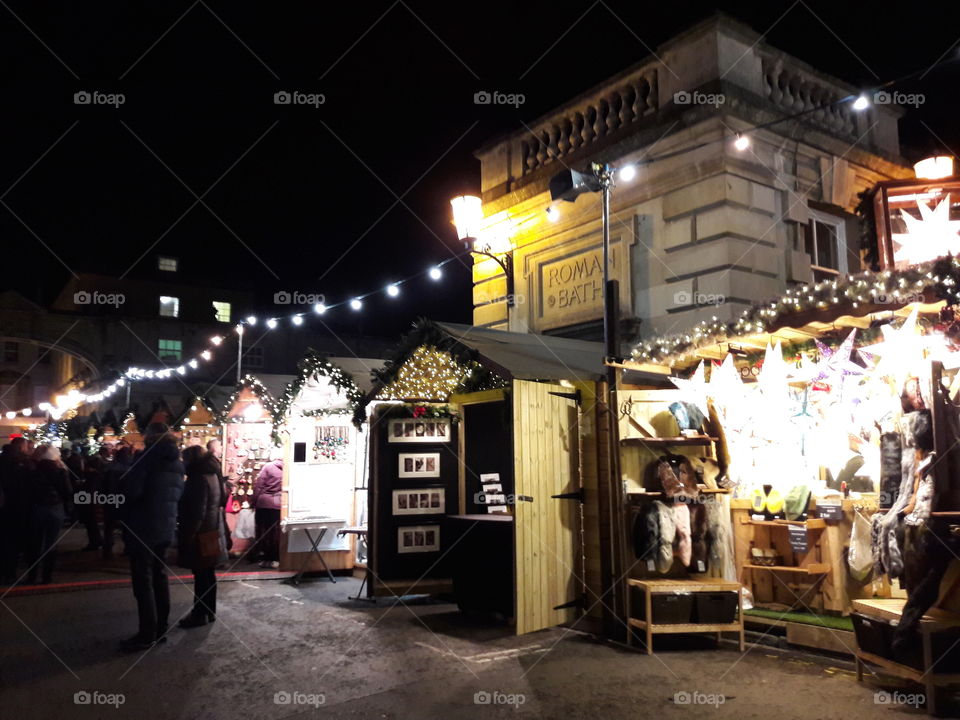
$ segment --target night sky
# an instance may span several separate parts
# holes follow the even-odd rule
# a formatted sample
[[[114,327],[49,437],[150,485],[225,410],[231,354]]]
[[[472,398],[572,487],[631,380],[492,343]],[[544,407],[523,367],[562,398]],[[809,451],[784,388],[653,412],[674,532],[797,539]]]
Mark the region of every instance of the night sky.
[[[48,303],[71,271],[152,273],[158,251],[180,256],[186,273],[211,286],[256,287],[266,304],[277,289],[325,293],[331,303],[378,287],[461,252],[449,221],[449,197],[479,190],[479,168],[473,150],[647,56],[661,42],[717,10],[716,4],[681,2],[292,3],[162,2],[37,3],[18,0],[0,8],[0,51],[4,55],[0,195],[0,231],[3,239],[2,288],[14,288],[36,300]],[[960,40],[960,11],[920,4],[883,13],[863,3],[722,3],[720,8],[767,34],[769,43],[849,82],[867,87],[934,63]],[[467,265],[454,262],[440,285],[424,279],[396,300],[370,299],[364,312],[364,330],[394,337],[420,315],[465,323],[472,317]],[[935,150],[960,149],[960,126],[956,121],[960,63],[899,88],[926,94],[926,103],[900,123],[906,156],[914,159]],[[527,102],[520,108],[474,105],[477,90],[524,93]],[[324,93],[326,102],[320,107],[274,105],[274,92]],[[125,94],[121,108],[73,104],[77,91]]]

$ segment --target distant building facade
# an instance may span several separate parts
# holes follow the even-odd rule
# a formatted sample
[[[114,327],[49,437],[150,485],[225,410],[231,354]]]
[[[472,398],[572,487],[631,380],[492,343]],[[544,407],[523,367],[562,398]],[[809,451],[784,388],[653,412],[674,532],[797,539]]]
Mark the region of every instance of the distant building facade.
[[[97,409],[101,416],[109,409],[119,415],[132,409],[144,414],[163,397],[175,412],[173,398],[190,396],[191,389],[233,385],[236,378],[237,350],[235,324],[256,310],[253,292],[210,287],[202,278],[181,275],[177,257],[160,255],[155,258],[155,274],[142,273],[134,277],[119,278],[82,273],[71,277],[48,308],[11,291],[0,293],[0,433],[8,434],[34,419],[20,417],[9,423],[5,413],[39,405],[73,388],[91,388],[92,393],[133,366],[147,369],[176,368],[209,347],[213,335],[226,338],[209,363],[203,363],[197,371],[163,380],[128,384],[129,393],[118,393]],[[387,344],[374,338],[358,338],[318,331],[310,324],[269,330],[261,323],[244,333],[242,373],[291,375],[308,348],[338,356],[380,357]],[[284,317],[297,311],[297,306],[281,303],[273,312]]]
[[[880,181],[913,176],[900,155],[897,122],[902,111],[892,105],[871,105],[858,113],[849,101],[817,108],[858,94],[858,90],[766,44],[754,30],[725,16],[717,16],[662,44],[651,59],[618,74],[519,131],[479,149],[486,231],[511,238],[516,302],[508,308],[504,271],[491,259],[474,256],[474,325],[594,339],[601,337],[602,289],[600,194],[582,194],[574,203],[552,203],[547,185],[553,176],[567,168],[588,172],[591,163],[637,164],[637,176],[630,182],[618,181],[613,193],[611,241],[612,276],[620,281],[621,325],[625,340],[682,330],[709,316],[730,320],[751,303],[781,294],[788,286],[861,268],[856,209],[858,193]],[[749,147],[739,150],[733,145],[738,133],[803,112],[802,116],[749,132]]]

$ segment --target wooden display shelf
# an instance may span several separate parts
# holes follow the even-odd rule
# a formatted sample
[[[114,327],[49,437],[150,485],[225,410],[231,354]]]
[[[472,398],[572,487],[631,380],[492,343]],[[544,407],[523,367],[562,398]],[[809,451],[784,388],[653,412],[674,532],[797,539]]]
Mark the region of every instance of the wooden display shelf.
[[[644,631],[646,651],[649,656],[653,654],[653,635],[660,634],[716,633],[718,642],[723,632],[738,632],[740,652],[745,651],[743,603],[740,583],[719,578],[705,578],[701,579],[681,578],[642,579],[631,578],[627,580],[628,586],[638,588],[644,595],[645,620],[628,617],[628,646],[633,644],[633,627]],[[737,597],[737,621],[730,623],[657,623],[652,621],[653,613],[651,600],[653,595],[699,593],[709,592],[735,592]]]
[[[683,578],[641,579],[631,578],[627,580],[628,585],[642,589],[647,588],[654,594],[662,593],[695,592],[738,591],[741,587],[740,583],[719,578],[709,578],[689,579]]]
[[[812,563],[805,566],[769,566],[750,564],[743,565],[744,569],[774,571],[800,573],[815,575],[824,575],[829,573],[832,567],[827,563]]]
[[[741,627],[739,621],[734,623],[718,624],[685,623],[669,624],[652,624],[650,631],[653,634],[671,634],[688,633],[740,631]],[[640,629],[646,629],[647,625],[646,621],[634,618],[629,618],[629,624]]]
[[[809,530],[826,528],[826,523],[824,519],[820,518],[810,518],[805,521],[795,521],[783,520],[761,521],[749,519],[741,521],[743,524],[763,526],[781,527],[798,526],[805,526]]]
[[[677,437],[654,437],[646,438],[638,437],[624,438],[620,440],[621,444],[671,445],[708,445],[714,442],[718,442],[719,438],[708,436],[699,436],[691,437],[679,436]]]

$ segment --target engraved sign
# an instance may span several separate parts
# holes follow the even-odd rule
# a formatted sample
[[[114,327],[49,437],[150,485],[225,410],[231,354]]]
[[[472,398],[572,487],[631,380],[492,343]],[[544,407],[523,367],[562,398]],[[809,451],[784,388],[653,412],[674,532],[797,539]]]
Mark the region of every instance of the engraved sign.
[[[595,246],[588,250],[544,260],[537,267],[538,294],[538,326],[543,327],[558,327],[601,317],[603,309],[603,255],[601,247]],[[622,249],[617,245],[612,245],[610,252],[611,278],[620,278],[620,260]]]

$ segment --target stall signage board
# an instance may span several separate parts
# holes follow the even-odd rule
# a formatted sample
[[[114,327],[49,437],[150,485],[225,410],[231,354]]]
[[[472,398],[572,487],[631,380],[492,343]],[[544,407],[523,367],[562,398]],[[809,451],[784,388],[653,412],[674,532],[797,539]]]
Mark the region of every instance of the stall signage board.
[[[809,549],[808,537],[805,525],[790,525],[788,528],[789,542],[794,553],[806,553]]]
[[[841,521],[843,518],[843,512],[841,504],[829,504],[825,503],[817,505],[817,511],[818,517],[828,521]]]

